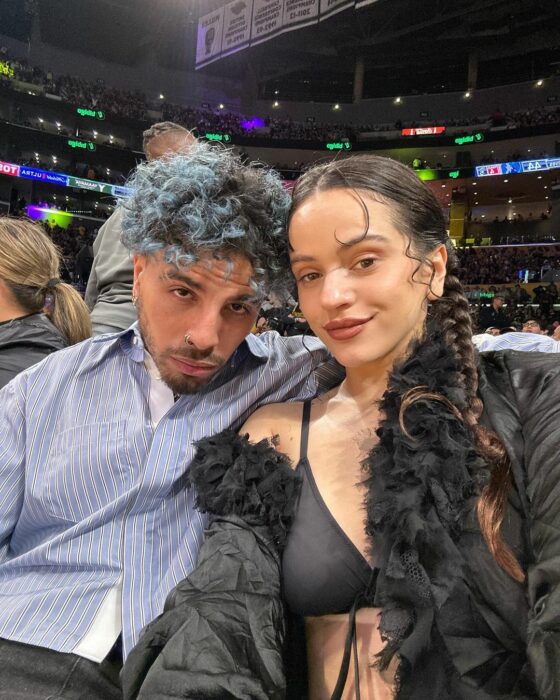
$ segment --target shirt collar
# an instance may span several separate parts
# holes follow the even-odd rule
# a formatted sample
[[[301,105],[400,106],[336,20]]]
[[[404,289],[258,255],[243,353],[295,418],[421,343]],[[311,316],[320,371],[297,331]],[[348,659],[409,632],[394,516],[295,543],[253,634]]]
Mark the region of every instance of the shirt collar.
[[[92,342],[109,341],[111,346],[119,344],[125,355],[126,355],[135,362],[141,363],[144,362],[146,352],[138,325],[138,320],[127,329],[127,330],[107,336],[96,336]],[[242,342],[235,352],[230,360],[231,364],[236,364],[236,360],[241,359],[247,350],[257,360],[262,363],[266,362],[270,357],[270,350],[268,345],[257,335],[249,334]]]

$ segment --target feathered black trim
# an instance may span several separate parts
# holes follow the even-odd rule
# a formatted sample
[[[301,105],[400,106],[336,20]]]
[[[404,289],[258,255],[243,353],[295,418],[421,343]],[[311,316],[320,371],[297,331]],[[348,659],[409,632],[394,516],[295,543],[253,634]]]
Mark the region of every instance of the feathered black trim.
[[[188,482],[197,490],[196,506],[202,511],[215,516],[239,516],[252,525],[267,525],[270,529],[274,542],[279,549],[284,546],[288,530],[294,515],[300,483],[300,479],[291,467],[288,458],[283,454],[276,451],[269,441],[263,440],[256,444],[250,443],[247,436],[241,436],[229,429],[216,436],[199,440],[195,445],[197,449],[188,473]]]
[[[364,462],[368,485],[366,530],[372,541],[372,554],[379,571],[375,594],[375,605],[382,608],[380,631],[387,644],[379,656],[378,666],[385,669],[396,652],[401,658],[401,686],[406,674],[433,644],[432,632],[434,615],[448,599],[463,571],[463,560],[456,543],[473,503],[489,476],[488,468],[475,449],[472,431],[444,402],[431,399],[421,399],[411,405],[404,414],[405,432],[398,422],[402,399],[408,390],[421,386],[444,397],[460,411],[465,409],[467,400],[455,354],[438,338],[413,346],[406,360],[394,369],[380,406],[383,421],[377,431],[379,441]]]

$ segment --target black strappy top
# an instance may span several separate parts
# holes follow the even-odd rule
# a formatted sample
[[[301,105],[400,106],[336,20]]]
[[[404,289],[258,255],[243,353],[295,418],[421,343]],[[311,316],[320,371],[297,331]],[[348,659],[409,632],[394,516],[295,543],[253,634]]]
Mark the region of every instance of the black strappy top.
[[[303,479],[296,514],[289,533],[283,555],[282,570],[284,599],[292,612],[305,616],[318,616],[328,614],[348,613],[358,598],[367,591],[372,579],[372,569],[361,553],[342,529],[329,510],[319,492],[307,456],[307,449],[311,403],[305,401],[303,409],[300,456],[296,470]]]

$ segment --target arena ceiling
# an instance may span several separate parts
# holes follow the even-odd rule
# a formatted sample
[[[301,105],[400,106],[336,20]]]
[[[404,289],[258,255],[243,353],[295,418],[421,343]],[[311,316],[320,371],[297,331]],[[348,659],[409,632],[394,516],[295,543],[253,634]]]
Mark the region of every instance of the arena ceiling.
[[[202,72],[240,79],[250,74],[256,82],[261,97],[272,98],[342,102],[351,101],[355,61],[359,55],[365,62],[364,97],[407,95],[466,89],[469,56],[477,55],[479,88],[546,77],[560,71],[560,3],[555,0],[378,0],[374,4],[359,10],[346,10],[319,24],[288,33],[207,66]],[[51,44],[118,63],[133,65],[151,58],[161,67],[193,69],[197,18],[226,0],[17,0],[0,0],[0,31],[24,40],[30,33],[34,14],[38,19],[41,39]]]

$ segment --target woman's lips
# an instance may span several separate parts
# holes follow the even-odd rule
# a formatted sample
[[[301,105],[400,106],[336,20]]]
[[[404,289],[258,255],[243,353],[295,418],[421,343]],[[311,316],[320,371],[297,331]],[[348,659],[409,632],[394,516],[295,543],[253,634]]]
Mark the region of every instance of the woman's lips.
[[[176,358],[177,357],[171,357],[172,362],[176,365],[177,369],[183,374],[195,377],[206,377],[214,373],[217,369],[216,365],[200,365],[195,363],[191,363],[189,360]]]
[[[333,321],[325,324],[324,328],[329,335],[331,337],[336,340],[345,340],[353,337],[360,333],[371,319],[371,318],[360,319],[342,319],[338,321]]]

